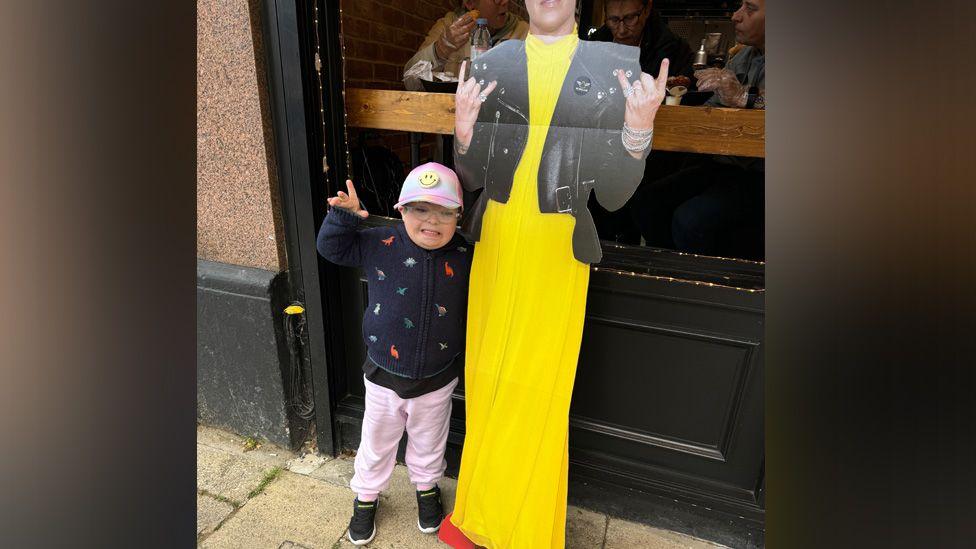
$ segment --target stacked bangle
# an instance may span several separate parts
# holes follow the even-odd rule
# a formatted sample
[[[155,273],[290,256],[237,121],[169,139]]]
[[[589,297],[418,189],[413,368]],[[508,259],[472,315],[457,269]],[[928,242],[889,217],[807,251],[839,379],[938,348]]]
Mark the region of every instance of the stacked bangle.
[[[653,134],[653,128],[645,130],[637,130],[630,127],[624,122],[623,130],[621,134],[622,143],[624,147],[628,152],[639,153],[647,149],[652,140]]]

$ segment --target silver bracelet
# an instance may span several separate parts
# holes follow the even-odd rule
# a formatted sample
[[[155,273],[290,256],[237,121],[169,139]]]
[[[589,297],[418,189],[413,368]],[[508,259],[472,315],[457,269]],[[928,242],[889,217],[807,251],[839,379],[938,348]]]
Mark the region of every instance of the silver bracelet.
[[[627,152],[640,153],[646,150],[652,141],[653,133],[653,128],[645,130],[636,130],[630,127],[625,122],[621,136],[622,143]]]
[[[648,129],[642,130],[638,130],[631,127],[625,122],[623,126],[623,131],[631,135],[637,137],[643,137],[647,135],[651,135],[653,132],[653,127]]]
[[[624,147],[628,152],[637,153],[641,153],[645,151],[649,146],[652,140],[648,139],[648,141],[637,144],[631,145],[624,141],[623,143]]]

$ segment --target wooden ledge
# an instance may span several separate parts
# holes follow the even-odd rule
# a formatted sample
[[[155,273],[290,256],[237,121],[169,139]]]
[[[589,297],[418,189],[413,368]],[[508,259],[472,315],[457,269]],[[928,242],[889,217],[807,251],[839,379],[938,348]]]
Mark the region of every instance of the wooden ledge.
[[[764,157],[765,133],[765,111],[761,110],[676,106],[663,105],[656,116],[653,149],[658,150],[754,157]],[[346,90],[347,125],[354,127],[396,130],[425,133],[452,134],[454,126],[454,98],[453,94],[351,88]]]

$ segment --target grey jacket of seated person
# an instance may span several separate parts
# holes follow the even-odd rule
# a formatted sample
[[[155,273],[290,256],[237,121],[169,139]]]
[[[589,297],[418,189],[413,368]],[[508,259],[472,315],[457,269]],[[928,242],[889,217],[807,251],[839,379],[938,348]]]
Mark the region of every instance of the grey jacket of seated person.
[[[611,211],[621,208],[640,184],[649,147],[636,159],[623,146],[621,138],[626,103],[614,70],[619,67],[630,72],[631,83],[640,77],[639,48],[610,43],[580,41],[563,84],[547,133],[538,174],[538,200],[541,213],[577,217],[573,237],[573,256],[582,263],[598,263],[602,258],[601,243],[586,203],[592,190],[603,207]],[[489,199],[505,204],[510,196],[514,175],[527,142],[529,127],[529,101],[525,41],[509,40],[491,49],[472,64],[472,76],[485,84],[497,79],[498,85],[481,107],[468,151],[461,155],[455,147],[455,167],[467,191],[485,189],[462,219],[462,232],[472,241],[479,241],[483,215]]]
[[[725,67],[735,73],[740,83],[751,87],[753,86],[765,91],[765,60],[764,53],[752,46],[746,46],[735,55]],[[764,172],[764,158],[738,157],[723,155],[713,156],[717,162],[734,165],[746,170],[757,172]],[[724,106],[716,93],[704,105],[711,107],[720,107]]]

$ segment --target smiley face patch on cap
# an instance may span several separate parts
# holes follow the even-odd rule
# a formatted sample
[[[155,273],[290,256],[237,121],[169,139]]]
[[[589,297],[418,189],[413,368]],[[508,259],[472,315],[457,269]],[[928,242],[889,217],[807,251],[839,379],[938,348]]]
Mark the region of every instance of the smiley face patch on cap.
[[[412,169],[406,177],[401,187],[398,201],[393,207],[399,210],[404,204],[412,202],[428,202],[452,209],[456,208],[463,209],[462,190],[460,182],[455,172],[443,165],[433,162],[428,162]]]
[[[430,171],[426,171],[421,174],[418,179],[421,187],[426,188],[430,188],[435,186],[439,183],[440,179],[439,175],[435,171],[431,170]]]

